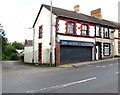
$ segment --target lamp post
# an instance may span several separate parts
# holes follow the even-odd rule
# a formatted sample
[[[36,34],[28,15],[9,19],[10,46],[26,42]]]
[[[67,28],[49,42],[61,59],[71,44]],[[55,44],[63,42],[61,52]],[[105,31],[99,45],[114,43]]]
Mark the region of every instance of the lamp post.
[[[51,1],[50,14],[50,65],[52,66],[54,64],[53,61],[53,50],[54,52],[53,43],[53,35],[52,22],[53,24],[52,17],[52,0]]]

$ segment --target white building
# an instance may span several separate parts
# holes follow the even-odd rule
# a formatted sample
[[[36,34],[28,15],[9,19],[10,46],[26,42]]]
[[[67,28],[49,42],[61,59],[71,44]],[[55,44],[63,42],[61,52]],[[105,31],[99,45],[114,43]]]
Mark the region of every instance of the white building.
[[[52,8],[52,27],[53,37],[52,35],[53,41],[53,51],[52,58],[53,64],[57,64],[75,62],[88,61],[93,60],[97,60],[103,58],[111,57],[114,56],[114,48],[115,48],[113,44],[114,42],[114,31],[120,29],[120,27],[114,23],[106,20],[101,19],[100,20],[101,16],[100,14],[100,18],[92,17],[94,16],[89,16],[84,14],[78,13],[78,10],[77,11],[75,7],[75,11],[71,11],[59,8],[53,7]],[[49,64],[50,62],[50,46],[51,48],[50,39],[50,34],[51,26],[50,21],[51,13],[50,11],[51,7],[43,4],[40,9],[36,18],[33,26],[34,30],[34,55],[34,63],[42,63]],[[25,56],[25,61],[26,59],[30,62],[32,58],[31,54],[28,55],[31,56],[28,60]],[[98,14],[102,11],[99,9],[97,10],[95,10],[96,13],[96,11],[99,13]],[[79,10],[79,6],[77,6],[77,10],[78,8]],[[93,14],[94,12],[94,11],[92,12]]]

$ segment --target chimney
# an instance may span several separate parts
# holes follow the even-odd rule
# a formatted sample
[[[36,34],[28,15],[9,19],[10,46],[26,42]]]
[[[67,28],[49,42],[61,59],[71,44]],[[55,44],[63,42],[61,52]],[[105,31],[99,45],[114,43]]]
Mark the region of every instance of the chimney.
[[[80,9],[80,7],[81,6],[78,5],[74,6],[74,11],[78,13],[79,13]]]
[[[91,16],[93,16],[97,18],[102,19],[101,8],[98,8],[98,9],[91,11]]]

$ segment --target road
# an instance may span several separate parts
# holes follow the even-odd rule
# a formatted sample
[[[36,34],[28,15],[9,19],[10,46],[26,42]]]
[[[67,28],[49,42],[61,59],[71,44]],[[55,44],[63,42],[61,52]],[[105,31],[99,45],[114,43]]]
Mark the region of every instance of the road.
[[[118,59],[114,59],[114,60],[103,62],[95,63],[84,66],[82,66],[77,68],[71,67],[73,68],[68,68],[50,67],[34,67],[21,65],[17,62],[15,61],[7,62],[3,62],[2,82],[3,87],[2,89],[3,93],[118,93],[118,76],[119,72],[118,69],[119,63]]]

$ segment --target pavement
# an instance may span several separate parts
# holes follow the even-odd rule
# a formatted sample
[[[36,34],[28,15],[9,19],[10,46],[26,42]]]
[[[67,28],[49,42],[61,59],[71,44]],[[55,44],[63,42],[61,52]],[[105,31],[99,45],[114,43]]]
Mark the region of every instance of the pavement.
[[[64,68],[69,68],[73,67],[77,68],[81,66],[92,64],[103,62],[105,62],[118,59],[120,58],[110,58],[108,59],[99,60],[91,61],[84,62],[76,63],[70,63],[66,64],[68,63],[64,64],[61,64],[57,67]]]

